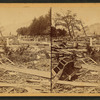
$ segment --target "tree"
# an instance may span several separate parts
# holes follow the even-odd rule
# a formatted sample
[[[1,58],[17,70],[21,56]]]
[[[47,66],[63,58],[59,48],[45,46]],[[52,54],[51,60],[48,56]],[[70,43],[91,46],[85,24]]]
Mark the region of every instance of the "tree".
[[[52,37],[57,37],[66,36],[66,32],[65,29],[59,29],[61,28],[56,29],[56,28],[52,26],[51,29],[51,33]]]
[[[49,13],[43,16],[38,17],[40,18],[35,18],[33,19],[31,24],[27,27],[22,27],[18,29],[17,28],[17,33],[23,35],[37,36],[50,35],[50,12],[47,12]]]
[[[64,27],[65,28],[67,33],[68,33],[73,40],[74,36],[75,38],[76,32],[81,31],[81,29],[84,29],[84,27],[80,19],[79,21],[76,17],[78,16],[74,13],[73,15],[72,13],[69,9],[65,14],[62,14],[56,13],[56,16],[54,20],[55,26],[55,27],[60,26]],[[85,30],[84,31],[85,33]]]
[[[66,36],[66,32],[65,29],[59,29],[61,28],[57,29],[58,36]]]
[[[22,28],[18,28],[17,31],[18,35],[28,35],[27,31],[28,33],[28,31],[27,27],[20,27]]]
[[[49,12],[47,15],[43,16],[41,16],[37,19],[35,18],[29,27],[28,26],[30,33],[30,35],[38,35],[43,36],[41,35],[47,34],[47,36],[50,32],[49,33],[50,29],[49,31],[50,27],[50,17]]]

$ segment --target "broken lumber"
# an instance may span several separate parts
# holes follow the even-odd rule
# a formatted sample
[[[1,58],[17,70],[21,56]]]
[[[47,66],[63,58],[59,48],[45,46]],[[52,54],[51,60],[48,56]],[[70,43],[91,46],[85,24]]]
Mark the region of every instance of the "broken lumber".
[[[96,65],[98,63],[91,58],[89,57],[87,58],[91,59]]]
[[[34,88],[31,87],[33,86],[27,86],[24,84],[25,85],[20,84],[16,84],[6,83],[0,83],[0,87],[11,87],[11,89],[9,89],[5,92],[7,93],[11,91],[9,90],[12,90],[14,88],[20,88],[25,89],[30,93],[34,93],[35,92],[36,93],[40,91],[34,89]]]
[[[85,92],[88,93],[92,93],[90,92],[96,89],[93,87],[89,89]]]
[[[77,87],[83,86],[92,87],[96,87],[100,86],[100,84],[96,83],[83,82],[76,82],[66,81],[58,80],[57,83],[60,84],[70,85],[75,86],[79,86]]]
[[[39,80],[27,79],[26,82],[31,82],[35,83],[35,82],[47,85],[48,85],[52,84],[50,82],[50,80]]]
[[[12,64],[15,65],[11,60],[6,57],[3,57],[7,60]]]
[[[46,78],[50,78],[49,79],[51,78],[51,73],[50,72],[42,71],[31,69],[24,68],[22,69],[23,68],[18,68],[18,65],[17,67],[10,65],[2,64],[1,66],[0,64],[0,68],[1,68],[12,71],[24,73],[38,76]]]
[[[55,85],[59,79],[63,71],[63,69],[61,69],[53,79],[52,82],[52,87],[53,89]]]
[[[96,71],[100,71],[100,67],[98,66],[90,65],[86,65],[82,64],[82,68],[87,68],[85,69]]]
[[[86,52],[88,50],[84,49],[67,49],[67,51],[73,51],[82,52]]]

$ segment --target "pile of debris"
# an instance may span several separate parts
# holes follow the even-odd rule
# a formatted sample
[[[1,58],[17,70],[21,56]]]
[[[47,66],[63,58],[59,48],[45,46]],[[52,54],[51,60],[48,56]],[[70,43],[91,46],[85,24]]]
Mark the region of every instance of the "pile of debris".
[[[52,80],[53,84],[52,87],[53,92],[60,93],[100,93],[100,87],[99,89],[100,79],[100,63],[98,63],[97,59],[100,54],[100,52],[99,52],[94,56],[95,57],[91,56],[91,52],[88,53],[88,51],[86,47],[86,43],[83,45],[82,43],[82,49],[80,45],[78,48],[73,47],[73,44],[72,46],[71,41],[69,41],[70,45],[69,47],[67,42],[67,44],[62,41],[58,43],[56,41],[53,46],[52,49]],[[97,54],[98,56],[96,56]]]
[[[0,93],[49,93],[51,88],[50,87],[50,68],[51,57],[50,56],[50,49],[49,51],[47,47],[47,49],[42,47],[43,48],[33,47],[28,45],[24,46],[20,46],[20,45],[15,49],[14,49],[10,47],[5,47],[5,52],[0,55]]]

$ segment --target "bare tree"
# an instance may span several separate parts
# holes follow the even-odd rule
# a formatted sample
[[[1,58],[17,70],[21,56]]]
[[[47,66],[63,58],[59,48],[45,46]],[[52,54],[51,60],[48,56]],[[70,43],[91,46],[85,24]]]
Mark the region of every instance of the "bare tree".
[[[83,24],[81,20],[77,19],[77,15],[74,13],[73,15],[72,12],[70,10],[66,10],[68,11],[64,14],[65,13],[62,14],[56,13],[56,15],[54,19],[55,27],[60,26],[64,27],[66,29],[67,33],[68,34],[69,34],[72,39],[75,37],[77,31],[81,31],[81,29],[83,29],[85,36],[86,34]]]

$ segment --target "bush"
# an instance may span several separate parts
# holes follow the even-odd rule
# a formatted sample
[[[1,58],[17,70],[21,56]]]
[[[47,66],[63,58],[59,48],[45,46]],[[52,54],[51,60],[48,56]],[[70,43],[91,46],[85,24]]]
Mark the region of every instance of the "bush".
[[[32,61],[36,58],[36,55],[35,54],[28,51],[29,45],[27,46],[22,46],[20,47],[15,51],[9,47],[8,48],[5,44],[4,48],[5,54],[9,59],[15,63],[22,63]]]

